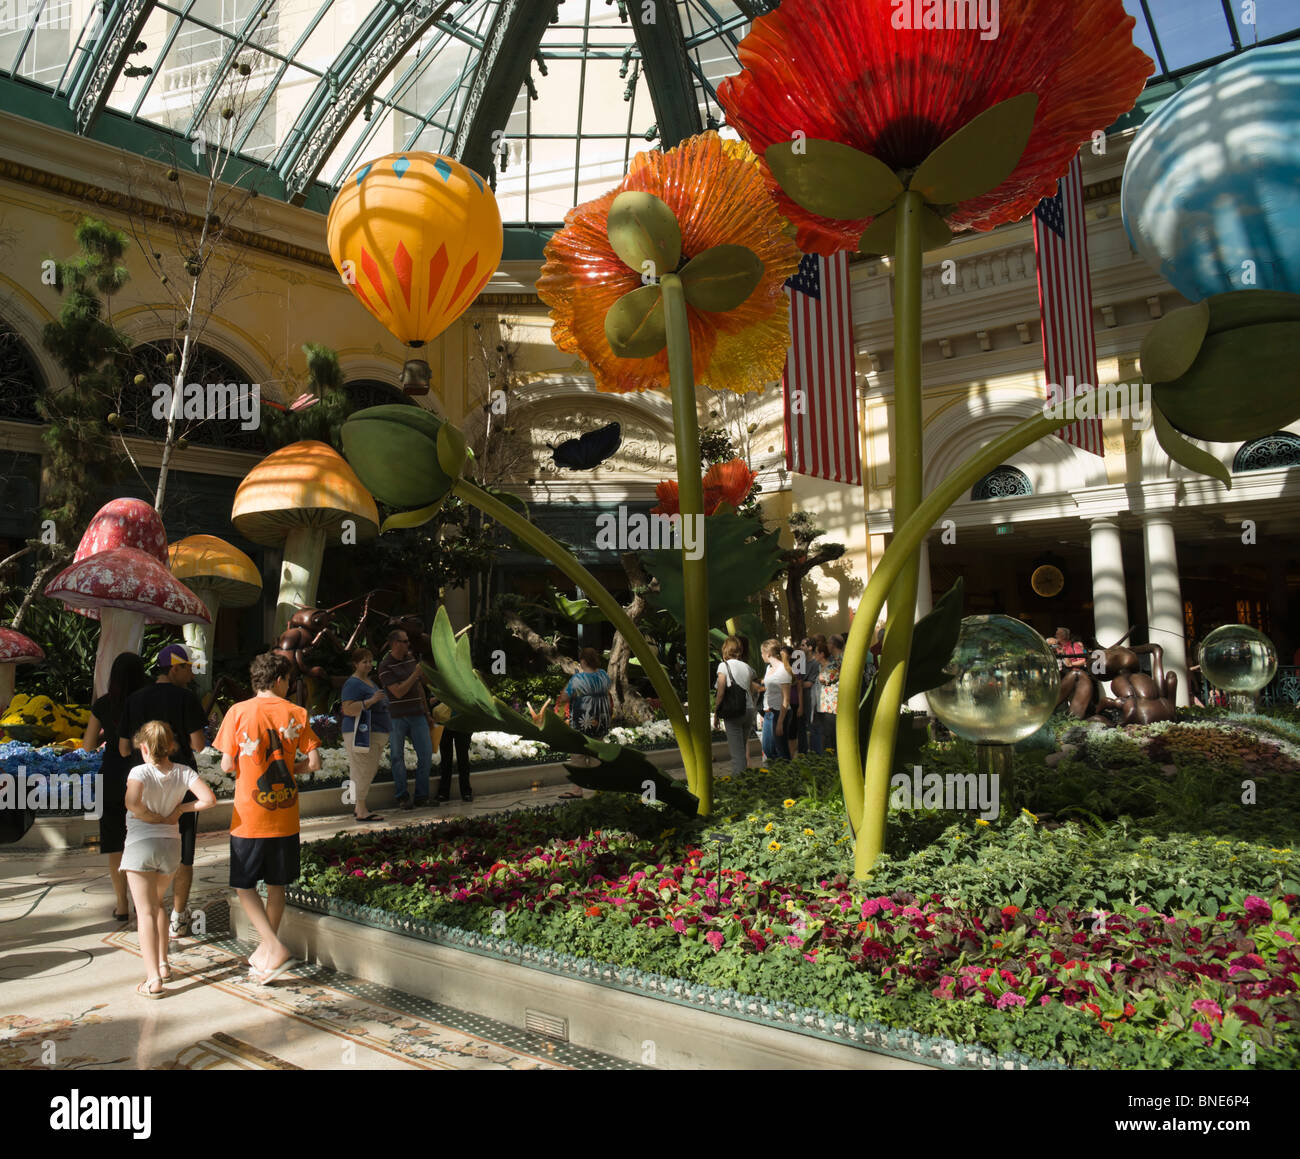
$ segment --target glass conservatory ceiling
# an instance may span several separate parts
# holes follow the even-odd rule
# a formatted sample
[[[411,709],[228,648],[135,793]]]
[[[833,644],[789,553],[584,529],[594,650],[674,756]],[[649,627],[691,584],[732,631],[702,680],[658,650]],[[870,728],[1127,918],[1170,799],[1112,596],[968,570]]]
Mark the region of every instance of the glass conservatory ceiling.
[[[259,192],[323,210],[346,174],[373,155],[417,148],[452,155],[493,178],[507,223],[556,224],[570,207],[615,185],[635,151],[676,141],[723,121],[715,86],[738,69],[737,47],[753,17],[776,5],[770,0],[331,0],[7,0],[0,19],[0,104],[24,116],[185,164],[201,131],[207,141],[229,141],[253,166]],[[1237,0],[1124,0],[1137,22],[1134,39],[1158,64],[1141,103],[1121,124],[1135,124],[1198,70],[1252,45],[1300,36],[1300,4],[1260,2],[1251,26]]]

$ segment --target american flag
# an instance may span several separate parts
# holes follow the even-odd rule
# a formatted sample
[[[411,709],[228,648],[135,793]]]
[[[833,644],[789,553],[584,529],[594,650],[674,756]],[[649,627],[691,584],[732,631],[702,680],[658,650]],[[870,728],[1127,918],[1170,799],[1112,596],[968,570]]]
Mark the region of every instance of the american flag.
[[[786,467],[793,471],[831,481],[861,485],[860,443],[847,252],[827,258],[810,253],[802,258],[798,271],[785,283],[790,290],[791,342],[783,378]]]
[[[1045,365],[1049,400],[1063,400],[1074,395],[1079,384],[1096,385],[1096,358],[1080,160],[1076,154],[1066,175],[1059,180],[1057,195],[1042,200],[1034,212],[1034,234]],[[1101,417],[1082,420],[1056,432],[1065,442],[1104,457]]]

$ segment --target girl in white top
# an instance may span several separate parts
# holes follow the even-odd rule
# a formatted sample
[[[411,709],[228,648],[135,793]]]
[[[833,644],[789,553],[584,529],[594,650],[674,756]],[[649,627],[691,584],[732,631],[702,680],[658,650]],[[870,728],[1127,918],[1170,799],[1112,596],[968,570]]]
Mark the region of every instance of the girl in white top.
[[[137,987],[137,992],[149,998],[160,998],[166,993],[161,983],[170,978],[167,913],[162,902],[180,860],[181,842],[178,821],[183,813],[200,811],[216,804],[215,796],[193,768],[171,762],[170,755],[177,747],[170,725],[162,721],[151,721],[142,726],[132,739],[145,761],[128,773],[125,803],[128,815],[121,869],[126,873],[138,917],[138,934],[147,979]],[[181,804],[188,789],[198,800]]]

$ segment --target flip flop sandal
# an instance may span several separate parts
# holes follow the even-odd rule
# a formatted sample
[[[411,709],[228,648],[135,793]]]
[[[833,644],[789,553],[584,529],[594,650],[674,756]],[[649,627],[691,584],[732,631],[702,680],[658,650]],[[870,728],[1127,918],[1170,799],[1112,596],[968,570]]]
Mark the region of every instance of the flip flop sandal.
[[[558,795],[558,799],[582,799],[582,792],[566,792]]]
[[[164,982],[170,981],[172,977],[172,971],[169,963],[163,963],[159,965],[160,979]]]
[[[113,911],[112,918],[120,922],[124,922],[129,921],[130,916],[129,912],[119,912]]]
[[[377,822],[382,821],[385,819],[382,815],[374,814],[367,815],[369,816],[359,818],[355,818],[356,821],[361,822]]]
[[[149,989],[155,981],[160,983],[164,980],[159,977],[153,977],[141,982],[136,988],[137,993],[147,998],[156,1000],[164,997],[167,992],[164,988],[156,992]]]
[[[257,975],[257,981],[262,985],[268,985],[275,981],[292,968],[301,964],[295,958],[290,957],[278,966],[265,974]]]

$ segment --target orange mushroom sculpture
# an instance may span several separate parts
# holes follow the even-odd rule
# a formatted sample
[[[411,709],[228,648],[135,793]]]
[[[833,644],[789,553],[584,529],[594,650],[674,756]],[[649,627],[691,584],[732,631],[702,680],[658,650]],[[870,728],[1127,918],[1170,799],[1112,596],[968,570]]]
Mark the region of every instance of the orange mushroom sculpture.
[[[253,543],[282,549],[283,557],[274,633],[282,633],[293,613],[299,608],[310,606],[315,602],[324,549],[332,544],[350,545],[368,541],[378,535],[379,515],[374,499],[342,456],[324,442],[300,441],[276,450],[248,473],[236,491],[231,518],[236,530]]]
[[[203,694],[211,689],[213,640],[214,629],[220,609],[247,607],[257,602],[262,592],[262,579],[254,562],[244,553],[224,540],[210,535],[193,535],[171,544],[168,549],[168,559],[172,575],[182,582],[202,600],[210,615],[211,623],[189,623],[182,629],[194,663],[198,691]]]

